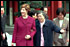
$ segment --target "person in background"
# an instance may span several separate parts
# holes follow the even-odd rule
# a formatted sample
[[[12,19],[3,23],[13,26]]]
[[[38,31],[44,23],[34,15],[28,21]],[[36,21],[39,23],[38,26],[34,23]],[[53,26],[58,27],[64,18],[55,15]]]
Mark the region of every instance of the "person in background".
[[[65,29],[66,32],[62,34],[61,34],[54,32],[54,37],[53,35],[54,39],[54,42],[55,46],[66,46],[66,44],[69,40],[69,21],[65,18],[64,18],[66,15],[66,13],[63,8],[58,8],[56,12],[57,16],[57,17],[53,19],[54,23],[59,27],[62,29]]]
[[[44,13],[46,14],[47,20],[49,18],[47,14],[48,13],[48,9],[45,5],[45,7],[42,7],[41,10],[45,12]]]
[[[33,46],[34,45],[33,42],[33,38],[36,32],[35,19],[31,17],[28,15],[28,11],[30,10],[30,6],[27,4],[22,4],[21,7],[21,16],[17,18],[16,17],[14,28],[12,40],[12,44],[11,45],[13,46],[15,42],[16,44],[16,46]],[[31,32],[31,30],[32,30],[32,31]]]
[[[1,46],[8,46],[7,41],[5,30],[6,19],[6,15],[4,13],[5,9],[2,5],[1,7]]]
[[[36,23],[36,31],[37,31],[34,37],[34,46],[53,46],[53,31],[58,32],[56,33],[61,33],[61,34],[65,32],[65,30],[63,29],[61,29],[52,22],[51,20],[47,19],[46,14],[42,11],[38,11],[37,15],[38,21]]]
[[[36,21],[37,17],[37,12],[40,10],[31,10],[29,13],[29,15],[35,19]]]

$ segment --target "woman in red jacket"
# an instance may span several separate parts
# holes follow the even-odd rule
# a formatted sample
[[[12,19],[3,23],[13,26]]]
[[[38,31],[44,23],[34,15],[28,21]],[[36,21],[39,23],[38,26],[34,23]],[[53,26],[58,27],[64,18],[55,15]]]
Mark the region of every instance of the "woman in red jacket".
[[[13,46],[15,42],[16,44],[16,46],[33,46],[33,36],[34,36],[36,32],[35,21],[32,17],[28,16],[28,11],[30,10],[30,6],[27,4],[23,4],[21,7],[21,16],[17,18],[16,17],[14,28],[12,42],[12,44]]]

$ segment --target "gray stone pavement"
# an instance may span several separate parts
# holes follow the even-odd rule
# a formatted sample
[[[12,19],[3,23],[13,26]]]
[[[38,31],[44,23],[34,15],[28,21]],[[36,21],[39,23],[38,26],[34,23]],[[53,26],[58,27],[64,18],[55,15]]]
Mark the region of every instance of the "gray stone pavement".
[[[5,30],[7,38],[8,46],[11,46],[12,41],[12,37],[14,26],[7,26],[6,24]],[[15,43],[14,46],[16,46]]]

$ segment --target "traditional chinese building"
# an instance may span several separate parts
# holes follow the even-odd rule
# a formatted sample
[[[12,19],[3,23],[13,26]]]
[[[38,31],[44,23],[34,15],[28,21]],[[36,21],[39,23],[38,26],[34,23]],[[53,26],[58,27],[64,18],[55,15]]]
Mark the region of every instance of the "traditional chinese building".
[[[5,8],[5,13],[7,16],[8,23],[7,24],[11,26],[12,25],[13,25],[15,21],[15,17],[16,18],[20,15],[16,15],[17,12],[20,12],[20,9],[21,3],[25,4],[23,3],[28,1],[1,1],[1,6],[4,6]],[[46,6],[48,7],[48,15],[50,20],[51,20],[56,17],[56,12],[57,8],[61,8],[61,7],[65,9],[67,15],[68,14],[69,16],[69,1],[41,1],[42,4],[39,5]],[[35,8],[36,10],[40,10],[40,8]],[[38,2],[38,1],[37,0],[37,2]],[[30,2],[29,1],[29,3],[30,3]],[[31,5],[32,5],[32,4],[31,3]]]

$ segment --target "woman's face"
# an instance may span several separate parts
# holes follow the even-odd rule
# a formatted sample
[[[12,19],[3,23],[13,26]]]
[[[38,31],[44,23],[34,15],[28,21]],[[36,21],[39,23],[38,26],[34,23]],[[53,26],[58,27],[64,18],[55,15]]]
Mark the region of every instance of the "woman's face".
[[[62,20],[64,19],[64,16],[61,12],[58,16],[59,19]]]
[[[24,16],[28,13],[27,12],[25,8],[21,8],[21,15]]]
[[[37,17],[40,22],[43,22],[45,18],[44,17],[42,13],[38,14],[38,17]]]

